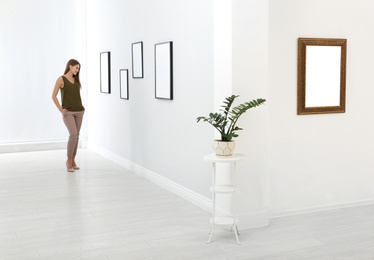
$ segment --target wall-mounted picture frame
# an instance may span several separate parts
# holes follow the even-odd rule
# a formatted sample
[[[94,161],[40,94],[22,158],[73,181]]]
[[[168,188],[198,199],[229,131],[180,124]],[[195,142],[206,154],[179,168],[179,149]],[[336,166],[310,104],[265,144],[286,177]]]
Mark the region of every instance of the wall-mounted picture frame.
[[[120,82],[120,98],[123,99],[128,100],[129,98],[129,84],[128,69],[121,69],[119,70]]]
[[[139,42],[132,43],[132,76],[134,79],[138,78],[142,78],[144,77],[143,72],[144,71],[143,64],[143,42],[141,41]]]
[[[345,113],[346,107],[346,79],[347,39],[331,38],[298,38],[298,74],[297,78],[298,82],[297,97],[297,115],[304,115],[321,114],[332,113]]]
[[[110,78],[111,72],[110,57],[110,53],[109,51],[107,52],[101,52],[100,55],[100,91],[101,93],[110,94],[111,92],[111,76]]]
[[[173,41],[158,43],[154,45],[155,63],[155,99],[164,99],[173,100]]]

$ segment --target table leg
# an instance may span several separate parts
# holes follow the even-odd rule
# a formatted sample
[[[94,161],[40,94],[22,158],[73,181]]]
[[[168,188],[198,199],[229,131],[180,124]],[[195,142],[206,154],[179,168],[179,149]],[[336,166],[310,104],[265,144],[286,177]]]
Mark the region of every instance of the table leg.
[[[242,245],[241,244],[239,240],[239,236],[238,238],[239,233],[238,230],[237,225],[234,225],[234,229],[236,240],[238,245]]]
[[[210,233],[207,243],[208,245],[211,241],[211,239],[213,234],[213,230],[214,224],[212,224],[210,231]]]

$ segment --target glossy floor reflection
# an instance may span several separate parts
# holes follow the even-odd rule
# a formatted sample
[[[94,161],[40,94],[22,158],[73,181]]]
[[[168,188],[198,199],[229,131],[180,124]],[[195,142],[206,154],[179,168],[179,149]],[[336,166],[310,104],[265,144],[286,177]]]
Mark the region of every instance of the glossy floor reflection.
[[[249,230],[241,230],[240,238],[242,245],[237,245],[233,234],[227,229],[217,228],[211,244],[206,244],[208,236],[210,214],[98,155],[86,150],[80,150],[77,162],[82,169],[73,173],[67,173],[64,165],[65,151],[50,151],[4,154],[0,154],[0,260],[29,260],[41,259],[61,260],[82,259],[99,260],[140,259],[258,259],[279,260],[308,259],[374,259],[374,205],[273,219],[269,227]]]

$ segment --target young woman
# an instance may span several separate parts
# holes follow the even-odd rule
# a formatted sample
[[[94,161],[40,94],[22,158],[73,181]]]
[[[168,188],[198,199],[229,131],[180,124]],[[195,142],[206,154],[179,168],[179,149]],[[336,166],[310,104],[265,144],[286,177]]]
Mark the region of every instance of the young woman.
[[[84,108],[81,101],[80,91],[81,85],[79,77],[80,68],[80,64],[77,60],[71,59],[66,65],[65,71],[63,76],[58,77],[52,93],[52,98],[56,106],[62,114],[63,120],[69,132],[69,137],[67,147],[67,158],[66,165],[68,173],[79,169],[75,162],[75,158],[77,151],[80,130],[82,123],[84,112]],[[57,95],[60,90],[61,92],[61,106],[60,104]]]

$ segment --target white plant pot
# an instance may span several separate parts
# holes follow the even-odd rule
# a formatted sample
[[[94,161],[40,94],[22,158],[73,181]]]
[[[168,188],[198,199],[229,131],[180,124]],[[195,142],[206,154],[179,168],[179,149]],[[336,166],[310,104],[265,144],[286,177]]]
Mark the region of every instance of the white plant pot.
[[[235,145],[235,141],[226,141],[214,140],[213,143],[213,147],[216,153],[216,155],[221,156],[230,156],[234,153]]]

